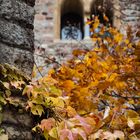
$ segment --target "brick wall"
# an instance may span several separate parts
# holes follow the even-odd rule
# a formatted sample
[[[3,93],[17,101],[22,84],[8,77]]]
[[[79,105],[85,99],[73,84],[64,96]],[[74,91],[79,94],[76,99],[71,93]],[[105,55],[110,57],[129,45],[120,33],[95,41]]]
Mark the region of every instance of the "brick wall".
[[[44,70],[43,74],[47,73],[48,69],[52,68],[54,64],[47,58],[43,57],[46,56],[50,58],[55,58],[55,60],[61,63],[65,62],[70,56],[73,49],[81,48],[87,44],[89,48],[92,48],[92,43],[88,40],[82,40],[82,44],[77,42],[77,43],[72,42],[71,44],[71,41],[66,42],[62,40],[59,40],[59,38],[60,37],[56,38],[55,34],[57,31],[59,37],[60,34],[60,21],[61,15],[60,13],[61,5],[64,0],[37,0],[35,8],[36,12],[35,19],[35,40],[36,40],[35,44],[36,48],[35,53],[35,60],[38,66],[44,66]],[[125,28],[126,29],[127,25],[132,25],[136,30],[136,25],[140,24],[140,0],[109,0],[114,3],[114,8],[113,6],[114,14],[114,18],[113,16],[114,21],[114,25],[124,33]],[[89,16],[90,12],[90,5],[95,0],[80,0],[83,4],[84,12],[84,16],[85,18]],[[106,5],[109,6],[111,5]],[[55,40],[58,39],[57,41]]]
[[[140,0],[120,0],[120,6],[121,16],[122,24],[129,25],[130,25],[135,28],[139,26],[140,26]]]
[[[35,30],[34,28],[35,36],[35,42],[36,46],[34,47],[40,46],[40,44],[48,44],[48,45],[52,43],[54,38],[54,15],[55,1],[57,0],[36,0],[35,9],[35,19],[34,24]]]

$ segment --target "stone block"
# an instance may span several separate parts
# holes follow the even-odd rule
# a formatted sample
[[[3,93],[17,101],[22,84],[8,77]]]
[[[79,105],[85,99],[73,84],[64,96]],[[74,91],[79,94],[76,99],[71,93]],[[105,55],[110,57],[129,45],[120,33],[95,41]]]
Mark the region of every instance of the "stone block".
[[[29,130],[25,130],[22,128],[15,126],[10,125],[12,126],[2,126],[4,125],[0,126],[5,130],[7,135],[8,135],[8,140],[33,140],[33,138],[32,134]]]
[[[18,25],[14,23],[12,23],[2,19],[0,19],[0,40],[3,42],[13,46],[20,47],[22,49],[27,49],[31,51],[32,51],[34,44],[33,46],[34,42],[33,33],[32,29],[25,29]]]
[[[29,114],[25,113],[20,113],[16,112],[16,116],[15,117],[15,112],[10,110],[6,110],[8,109],[4,110],[3,115],[3,119],[2,120],[4,123],[9,122],[12,124],[18,125],[25,126],[29,128],[32,128],[33,124],[31,117],[30,118]]]
[[[30,76],[31,74],[34,62],[34,60],[32,52],[26,50],[22,50],[18,48],[16,48],[10,47],[2,43],[0,43],[0,63],[7,63],[13,65],[18,68],[23,72],[24,72],[28,75]]]
[[[33,7],[30,6],[25,3],[18,0],[1,0],[0,5],[0,16],[5,18],[8,19],[15,21],[22,21],[24,23],[32,25],[33,24],[34,16],[34,11]]]

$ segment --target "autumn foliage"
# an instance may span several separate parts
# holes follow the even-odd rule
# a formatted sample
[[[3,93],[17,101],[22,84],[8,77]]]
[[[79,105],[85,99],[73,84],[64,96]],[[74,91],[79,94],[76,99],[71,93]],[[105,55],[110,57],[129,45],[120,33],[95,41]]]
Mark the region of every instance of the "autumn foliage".
[[[73,51],[73,58],[56,70],[50,70],[49,74],[34,82],[31,82],[24,90],[23,94],[29,97],[27,109],[31,110],[32,114],[37,115],[42,119],[33,129],[37,133],[39,129],[43,133],[46,140],[130,140],[140,139],[140,41],[134,42],[133,34],[130,27],[128,26],[127,35],[124,35],[115,28],[108,26],[101,25],[99,20],[96,16],[93,20],[89,20],[87,24],[89,24],[91,29],[91,38],[93,41],[93,48],[90,50],[77,50]],[[94,32],[98,28],[99,32]],[[107,22],[107,17],[104,17]]]

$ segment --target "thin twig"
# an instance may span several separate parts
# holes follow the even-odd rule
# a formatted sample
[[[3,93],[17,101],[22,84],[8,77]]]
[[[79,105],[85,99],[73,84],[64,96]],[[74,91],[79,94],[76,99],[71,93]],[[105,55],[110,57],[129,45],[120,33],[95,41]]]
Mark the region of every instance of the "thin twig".
[[[51,61],[59,65],[60,66],[62,66],[59,62],[55,60],[48,57],[49,56],[44,56],[36,54],[34,54],[34,55],[44,58],[46,58]]]
[[[34,62],[34,63],[38,71],[42,78],[43,78],[43,76],[37,65],[35,61]]]

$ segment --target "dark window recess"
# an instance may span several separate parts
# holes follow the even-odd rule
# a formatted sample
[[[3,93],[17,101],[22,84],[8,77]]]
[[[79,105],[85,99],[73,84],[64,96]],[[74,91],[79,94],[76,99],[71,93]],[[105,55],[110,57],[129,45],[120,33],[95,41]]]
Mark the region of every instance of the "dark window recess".
[[[64,14],[61,18],[61,39],[64,40],[82,40],[84,35],[83,26],[84,26],[83,23],[83,18],[79,15],[75,13],[66,13],[68,14]]]

